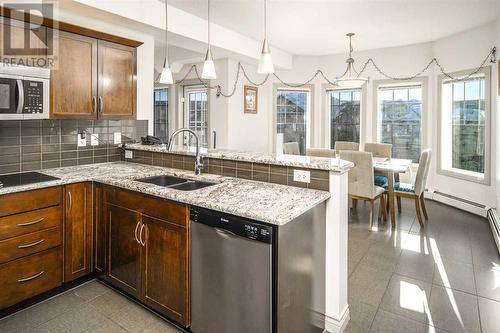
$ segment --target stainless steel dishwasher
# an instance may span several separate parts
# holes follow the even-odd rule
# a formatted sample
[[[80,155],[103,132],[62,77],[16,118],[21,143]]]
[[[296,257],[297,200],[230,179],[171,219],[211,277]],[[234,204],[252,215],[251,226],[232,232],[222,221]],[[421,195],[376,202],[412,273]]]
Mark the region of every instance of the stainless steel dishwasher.
[[[272,317],[273,308],[272,303],[273,259],[273,227],[233,216],[197,207],[191,207],[192,257],[192,321],[191,330],[195,333],[267,333],[272,332]]]

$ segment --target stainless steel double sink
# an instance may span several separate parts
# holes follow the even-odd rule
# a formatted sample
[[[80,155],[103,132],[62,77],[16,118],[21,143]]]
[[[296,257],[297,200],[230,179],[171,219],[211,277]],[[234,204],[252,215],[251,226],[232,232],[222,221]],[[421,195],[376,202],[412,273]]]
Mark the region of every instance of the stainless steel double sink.
[[[139,179],[137,181],[145,183],[148,183],[183,191],[190,191],[199,189],[217,184],[215,183],[195,180],[191,180],[179,177],[167,175],[158,175],[160,176],[155,176]]]

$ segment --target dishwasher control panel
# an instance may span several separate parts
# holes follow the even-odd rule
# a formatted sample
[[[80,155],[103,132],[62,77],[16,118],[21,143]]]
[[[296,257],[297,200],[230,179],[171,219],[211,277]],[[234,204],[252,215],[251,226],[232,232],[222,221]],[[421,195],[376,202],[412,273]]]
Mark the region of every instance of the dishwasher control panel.
[[[243,237],[249,239],[270,244],[272,243],[273,231],[273,227],[258,222],[227,214],[199,207],[191,207],[190,212],[190,218],[192,222],[199,223],[218,229],[221,229],[235,236]]]

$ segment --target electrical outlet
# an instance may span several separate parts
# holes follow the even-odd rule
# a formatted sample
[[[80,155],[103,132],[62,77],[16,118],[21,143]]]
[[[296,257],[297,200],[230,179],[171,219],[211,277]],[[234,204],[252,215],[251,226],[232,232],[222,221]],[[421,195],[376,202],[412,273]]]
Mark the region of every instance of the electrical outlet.
[[[98,146],[99,144],[99,134],[91,134],[91,146]]]
[[[121,132],[114,132],[114,144],[121,144]]]
[[[132,159],[133,157],[133,151],[129,150],[125,150],[125,158],[128,159]]]
[[[86,145],[86,137],[85,133],[78,133],[77,136],[77,146],[80,147],[85,147]]]
[[[297,182],[310,183],[310,171],[304,170],[294,170],[294,175],[293,180]]]

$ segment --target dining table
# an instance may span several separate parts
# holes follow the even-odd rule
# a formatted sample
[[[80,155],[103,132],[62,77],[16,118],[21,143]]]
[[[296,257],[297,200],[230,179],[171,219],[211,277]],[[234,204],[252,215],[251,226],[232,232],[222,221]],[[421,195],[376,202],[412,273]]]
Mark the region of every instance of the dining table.
[[[387,188],[389,205],[389,209],[391,224],[391,226],[394,230],[396,226],[395,201],[395,196],[394,189],[395,181],[399,181],[399,175],[408,172],[410,173],[410,179],[413,179],[411,172],[412,160],[406,159],[389,158],[381,157],[373,157],[373,163],[374,171],[375,175],[382,175],[387,177],[388,181],[388,186]]]

